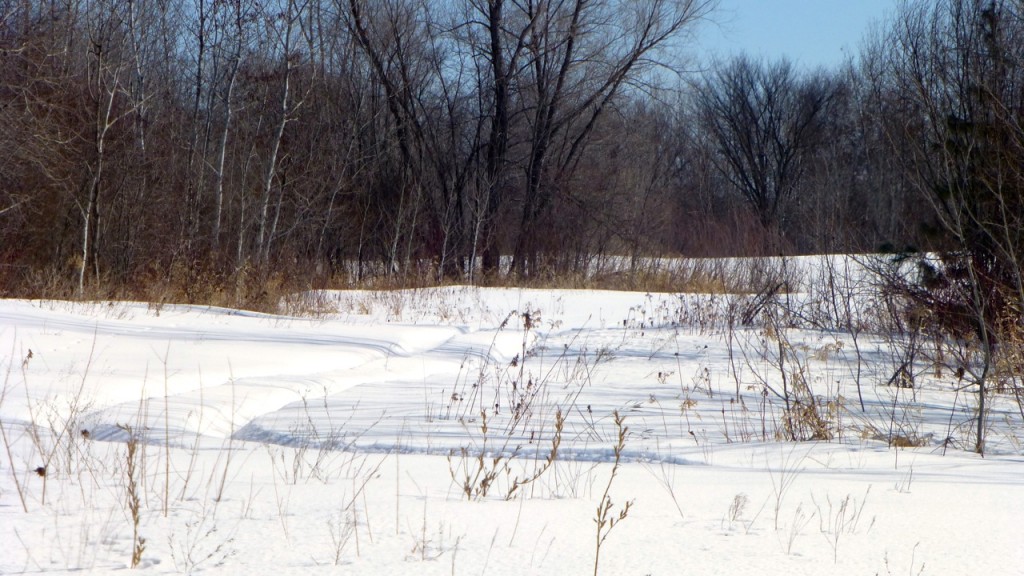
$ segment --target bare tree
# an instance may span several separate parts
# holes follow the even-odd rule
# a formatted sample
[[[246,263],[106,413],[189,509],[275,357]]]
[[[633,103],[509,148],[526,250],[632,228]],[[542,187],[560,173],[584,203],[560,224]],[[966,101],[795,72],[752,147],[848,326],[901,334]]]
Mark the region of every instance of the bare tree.
[[[833,85],[823,74],[801,77],[788,60],[783,60],[770,64],[742,55],[726,63],[718,63],[696,88],[697,105],[708,140],[715,150],[715,165],[756,213],[763,227],[769,229],[778,224],[786,204],[793,196],[821,134],[822,120],[833,97]]]
[[[522,18],[531,28],[525,36],[528,55],[520,82],[528,127],[524,198],[512,263],[519,275],[536,274],[542,232],[538,227],[541,215],[547,210],[558,191],[571,177],[598,121],[625,88],[640,82],[660,63],[657,58],[658,51],[678,41],[685,32],[713,8],[715,2],[703,0],[648,0],[627,2],[582,0],[560,3],[529,0],[518,5],[524,14]]]
[[[224,208],[224,189],[228,142],[235,114],[234,96],[243,55],[246,50],[249,24],[256,16],[255,7],[245,0],[236,0],[216,5],[213,17],[215,27],[224,38],[216,44],[215,62],[214,67],[219,73],[219,98],[222,110],[221,130],[216,157],[214,161],[214,212],[212,228],[210,233],[212,245],[215,251],[220,247]]]
[[[480,114],[486,121],[480,128],[486,131],[486,136],[480,138],[485,152],[481,155],[483,165],[478,175],[478,193],[473,210],[471,274],[475,269],[477,251],[480,255],[482,268],[485,274],[496,274],[500,267],[500,250],[498,245],[497,218],[505,202],[509,147],[513,114],[513,85],[519,75],[529,39],[540,14],[522,13],[515,4],[501,0],[471,0],[469,21],[477,25],[470,29],[467,38],[479,63],[476,68],[480,69],[478,94]],[[510,15],[509,8],[515,10]]]
[[[269,6],[263,6],[260,16],[264,21],[264,30],[272,36],[274,49],[281,63],[281,81],[278,116],[274,133],[270,142],[270,150],[266,165],[266,171],[262,182],[257,223],[257,233],[255,250],[257,262],[263,267],[268,261],[274,234],[278,220],[276,216],[271,220],[270,211],[274,181],[278,168],[279,154],[285,128],[290,121],[294,120],[295,109],[302,104],[302,99],[295,99],[292,90],[293,74],[299,55],[296,46],[298,41],[300,21],[308,5],[308,1],[286,0],[284,10],[278,11]],[[283,187],[279,187],[278,214],[280,209],[280,198],[284,191]]]
[[[421,194],[422,160],[422,129],[416,107],[415,93],[421,89],[425,80],[421,62],[415,55],[427,43],[421,8],[406,0],[387,0],[377,5],[375,13],[371,15],[364,0],[337,0],[345,21],[351,33],[365,53],[375,77],[384,90],[387,108],[394,123],[397,145],[400,152],[401,188],[397,206],[391,207],[395,212],[388,259],[388,270],[397,271],[408,261],[408,251],[401,257],[401,242],[403,237],[411,243],[418,213]]]
[[[128,97],[128,61],[124,53],[127,42],[119,12],[121,7],[116,0],[108,0],[94,3],[88,17],[90,50],[87,67],[89,104],[91,108],[93,125],[89,131],[91,157],[87,164],[88,177],[84,185],[85,201],[79,205],[83,221],[82,232],[81,257],[78,278],[78,294],[83,295],[87,269],[92,266],[98,280],[100,274],[99,260],[95,257],[100,240],[100,222],[102,194],[105,183],[105,172],[108,162],[108,135],[116,125],[130,115],[131,110],[126,110],[124,102]]]

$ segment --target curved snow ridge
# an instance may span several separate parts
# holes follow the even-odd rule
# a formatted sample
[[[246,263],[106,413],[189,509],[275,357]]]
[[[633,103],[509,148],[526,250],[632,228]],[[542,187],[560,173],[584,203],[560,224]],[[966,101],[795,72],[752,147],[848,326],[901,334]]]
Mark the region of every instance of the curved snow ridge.
[[[257,418],[274,413],[290,405],[305,403],[307,397],[315,397],[336,386],[330,377],[269,376],[237,379],[216,386],[198,388],[185,393],[164,397],[150,397],[140,401],[127,401],[91,412],[84,418],[98,428],[116,428],[120,425],[131,425],[133,429],[146,432],[147,441],[166,441],[184,444],[198,436],[221,438],[230,438]],[[104,436],[100,435],[93,438],[102,441]],[[111,439],[124,439],[120,434]]]
[[[251,422],[230,436],[234,440],[303,449],[313,449],[319,451],[344,452],[353,448],[359,436],[335,429],[322,434],[311,425],[304,427],[298,427],[286,433],[278,430],[268,429],[255,422]]]
[[[196,447],[196,435],[188,436],[180,433],[170,434],[161,427],[136,426],[128,424],[99,423],[82,429],[81,434],[85,437],[87,432],[87,440],[101,442],[126,443],[133,437],[142,444],[154,446],[167,446],[178,449],[192,449]]]
[[[71,331],[94,337],[108,336],[165,342],[185,341],[208,343],[295,344],[314,346],[355,346],[373,349],[385,355],[412,355],[435,348],[455,336],[465,333],[468,329],[450,326],[359,325],[338,320],[312,321],[295,318],[204,308],[186,307],[182,313],[157,316],[138,305],[131,308],[146,315],[124,318],[111,318],[43,308],[28,301],[12,300],[0,307],[0,334],[7,330],[35,332]]]

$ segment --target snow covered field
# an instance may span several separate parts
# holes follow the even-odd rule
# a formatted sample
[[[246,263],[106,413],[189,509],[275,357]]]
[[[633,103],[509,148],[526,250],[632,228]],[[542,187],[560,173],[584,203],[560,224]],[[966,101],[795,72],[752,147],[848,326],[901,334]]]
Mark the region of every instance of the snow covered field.
[[[305,317],[274,316],[232,310],[143,304],[0,301],[0,414],[5,450],[0,456],[0,573],[114,572],[133,564],[145,573],[308,574],[592,574],[599,538],[601,574],[893,574],[1024,574],[1020,521],[1024,516],[1024,426],[1012,394],[993,394],[987,456],[970,453],[975,400],[970,389],[957,391],[956,375],[918,364],[914,389],[887,385],[900,364],[898,353],[880,333],[727,324],[756,297],[454,287],[394,292],[335,292],[310,295]],[[786,425],[783,379],[788,388],[815,400],[813,417]],[[610,503],[615,525],[595,523],[601,502]],[[785,441],[792,433],[811,440]]]

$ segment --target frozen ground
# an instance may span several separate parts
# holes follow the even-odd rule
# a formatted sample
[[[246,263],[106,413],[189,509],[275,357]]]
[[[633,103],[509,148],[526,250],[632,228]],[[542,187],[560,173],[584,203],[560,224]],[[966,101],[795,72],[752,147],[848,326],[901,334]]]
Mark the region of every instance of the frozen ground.
[[[885,338],[863,332],[785,329],[784,338],[762,326],[728,328],[723,319],[748,305],[751,298],[585,291],[448,288],[398,292],[342,292],[311,295],[302,318],[183,306],[0,301],[0,418],[6,451],[0,455],[0,573],[111,572],[129,567],[137,538],[144,538],[138,569],[148,573],[307,574],[593,574],[598,528],[594,518],[612,473],[618,433],[613,414],[624,416],[623,459],[608,490],[614,518],[632,501],[627,515],[611,529],[599,552],[602,574],[988,574],[1023,574],[1024,465],[1021,415],[1011,395],[994,395],[986,458],[970,453],[975,400],[949,373],[917,365],[915,389],[886,385],[901,361]],[[813,390],[831,439],[784,442],[782,373]],[[136,529],[128,494],[133,486],[139,503]],[[138,440],[132,474],[127,466],[131,438]],[[779,341],[792,356],[780,371]],[[493,470],[487,495],[480,494],[484,476]]]

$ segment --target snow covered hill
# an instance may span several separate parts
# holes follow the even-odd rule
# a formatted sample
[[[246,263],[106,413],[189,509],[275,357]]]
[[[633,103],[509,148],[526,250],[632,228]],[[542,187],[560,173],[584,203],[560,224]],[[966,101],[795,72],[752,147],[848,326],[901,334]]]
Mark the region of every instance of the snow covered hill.
[[[391,292],[316,293],[317,314],[296,318],[200,307],[0,300],[0,421],[6,451],[0,461],[0,573],[112,572],[132,565],[149,573],[304,574],[343,573],[593,574],[598,539],[602,574],[1020,574],[1024,559],[1017,527],[1024,508],[1021,408],[1012,393],[993,394],[986,458],[968,452],[976,402],[953,374],[921,361],[911,366],[914,387],[891,385],[904,362],[886,334],[825,328],[799,317],[745,326],[729,321],[758,297],[451,287]],[[594,522],[601,502],[610,503],[614,526]],[[814,307],[814,295],[802,290],[788,296],[801,307]]]

